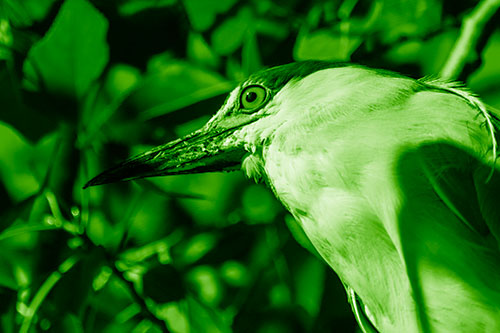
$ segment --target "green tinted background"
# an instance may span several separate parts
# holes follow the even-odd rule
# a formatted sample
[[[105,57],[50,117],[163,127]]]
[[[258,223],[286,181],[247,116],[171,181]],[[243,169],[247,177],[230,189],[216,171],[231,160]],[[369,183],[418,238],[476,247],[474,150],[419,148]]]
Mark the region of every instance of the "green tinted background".
[[[240,172],[164,177],[82,190],[82,185],[94,175],[126,157],[185,134],[202,126],[224,101],[224,95],[255,70],[299,60],[314,59],[355,62],[396,71],[414,77],[438,74],[449,56],[463,20],[475,6],[477,1],[397,0],[360,1],[209,0],[1,0],[0,13],[0,331],[135,332],[355,332],[357,328],[340,280],[315,254],[295,222],[264,185],[248,182]],[[500,107],[500,36],[497,15],[484,28],[477,47],[467,51],[467,63],[459,78],[488,103]]]

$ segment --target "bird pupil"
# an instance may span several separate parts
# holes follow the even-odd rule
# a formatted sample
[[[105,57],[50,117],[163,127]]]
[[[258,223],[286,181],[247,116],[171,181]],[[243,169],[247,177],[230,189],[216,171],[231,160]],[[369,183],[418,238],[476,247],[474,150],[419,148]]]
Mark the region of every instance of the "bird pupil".
[[[246,95],[246,101],[250,103],[255,101],[257,97],[257,94],[254,92],[248,92]]]

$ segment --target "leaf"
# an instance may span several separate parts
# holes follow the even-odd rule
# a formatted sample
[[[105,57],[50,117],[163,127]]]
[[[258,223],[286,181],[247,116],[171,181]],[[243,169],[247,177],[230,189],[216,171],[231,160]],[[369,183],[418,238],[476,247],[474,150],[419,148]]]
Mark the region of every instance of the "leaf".
[[[43,87],[51,93],[66,94],[70,96],[79,98],[83,96],[93,81],[99,77],[108,61],[108,46],[106,42],[106,36],[108,25],[106,18],[85,0],[66,0],[46,35],[32,47],[24,64],[25,84],[32,84],[37,88]]]
[[[25,221],[29,220],[33,207],[37,199],[38,195],[36,193],[14,204],[8,199],[3,201],[0,206],[1,210],[0,215],[0,240],[2,240],[4,229],[10,227],[13,222],[17,220]]]
[[[21,297],[18,298],[18,292],[13,290],[8,289],[0,288],[0,298],[2,301],[0,304],[0,313],[2,313],[2,333],[13,333],[17,332],[16,321],[17,315],[19,314],[18,310],[21,303]],[[15,308],[17,304],[17,309]]]
[[[185,290],[181,274],[171,265],[159,265],[148,270],[143,276],[143,292],[145,296],[149,297],[155,301],[161,303],[165,303],[182,299],[185,295]]]
[[[19,131],[27,138],[31,140],[38,140],[41,136],[57,127],[58,122],[54,121],[54,117],[49,115],[41,110],[44,108],[32,100],[21,87],[21,79],[18,75],[18,72],[9,65],[5,66],[0,65],[0,98],[1,104],[0,121],[6,122]],[[33,103],[33,108],[27,105]],[[3,48],[0,45],[0,50]]]
[[[61,323],[61,331],[66,332],[80,333],[84,333],[84,330],[83,325],[81,321],[76,315],[69,313],[65,315],[64,314],[64,318]]]
[[[185,301],[179,302],[172,302],[160,305],[157,306],[157,314],[159,318],[166,321],[167,325],[172,332],[191,332],[189,323],[187,317],[186,311],[184,309]]]
[[[95,84],[89,91],[83,103],[81,115],[81,120],[84,130],[79,133],[78,140],[78,146],[83,147],[88,145],[96,139],[102,132],[103,125],[107,124],[131,91],[137,86],[141,79],[140,71],[134,67],[120,64],[115,65],[110,68],[102,85]]]
[[[295,240],[303,247],[318,258],[321,259],[321,257],[310,240],[305,233],[302,227],[297,220],[290,215],[286,214],[285,217],[285,221],[287,226]]]
[[[16,202],[22,201],[39,190],[39,182],[34,176],[30,164],[30,160],[33,149],[30,143],[19,133],[7,124],[0,122],[0,152],[0,179],[4,184],[11,198]]]
[[[11,48],[13,44],[13,37],[10,24],[9,25],[9,21],[0,16],[0,59],[9,59],[10,57],[11,52],[10,52],[9,48]]]
[[[209,46],[201,34],[191,32],[188,37],[188,42],[187,50],[188,58],[199,64],[212,68],[216,67],[220,63],[220,58],[213,51]]]
[[[236,16],[228,19],[224,22],[212,33],[211,40],[213,48],[219,55],[228,55],[234,52],[242,45],[248,29],[252,23],[252,14],[248,8],[242,8]]]
[[[235,85],[214,72],[195,67],[186,62],[156,57],[150,63],[149,75],[144,79],[142,84],[134,91],[130,95],[126,102],[133,104],[137,110],[146,110],[141,113],[140,118],[144,120],[160,116],[209,98],[214,97],[227,92]]]
[[[88,300],[93,296],[93,284],[96,277],[101,271],[102,264],[105,263],[105,252],[100,248],[93,247],[81,256],[76,254],[69,258],[59,266],[58,271],[60,274],[60,280],[51,292],[51,302],[60,308],[64,309],[64,313],[70,313],[77,314],[82,313],[88,304]]]
[[[249,75],[259,70],[263,67],[262,65],[256,33],[253,31],[251,32],[249,31],[244,42],[242,52],[242,65],[246,74]]]
[[[202,200],[207,199],[203,195],[194,193],[186,193],[171,191],[165,189],[159,186],[155,183],[149,179],[145,178],[146,179],[142,179],[135,181],[140,185],[147,189],[155,192],[165,197],[172,198],[195,199]]]
[[[172,250],[172,255],[175,259],[178,264],[188,265],[194,263],[202,258],[209,252],[217,245],[218,237],[215,233],[205,232],[207,233],[200,233],[192,237],[188,240],[175,246]]]
[[[184,0],[183,2],[189,19],[193,28],[198,31],[203,31],[209,28],[214,22],[217,14],[226,12],[237,0],[220,0],[216,1],[196,0]]]
[[[25,27],[31,25],[36,21],[42,20],[48,13],[52,6],[57,0],[25,0],[21,1],[11,0],[3,0],[3,9],[7,18],[17,27]]]
[[[175,192],[181,189],[185,193],[193,193],[206,199],[207,200],[181,200],[179,203],[193,219],[197,223],[201,225],[212,225],[221,226],[229,223],[227,217],[227,213],[234,203],[234,194],[239,185],[238,181],[245,179],[241,173],[234,172],[232,173],[217,173],[195,174],[166,177],[161,177],[151,178],[151,181],[167,192]]]
[[[26,224],[22,224],[17,224],[6,229],[0,234],[0,241],[26,233],[31,232],[44,231],[57,229],[60,227],[53,225],[37,223],[30,223]]]
[[[250,273],[248,269],[242,263],[233,260],[229,260],[224,262],[220,268],[220,274],[226,283],[232,286],[241,287],[249,284],[250,280]]]
[[[130,0],[126,1],[122,1],[118,6],[118,10],[121,16],[128,16],[133,15],[145,10],[172,6],[172,5],[176,4],[176,0]]]
[[[426,41],[423,45],[417,56],[417,63],[421,65],[423,75],[433,75],[440,72],[447,60],[459,33],[457,29],[451,29],[443,32]]]
[[[88,224],[87,229],[87,233],[90,240],[95,244],[99,246],[102,246],[107,249],[115,249],[118,245],[123,234],[123,229],[121,225],[114,226],[110,224],[110,223],[103,213],[102,211],[94,211],[91,215]]]
[[[326,266],[318,259],[312,256],[308,256],[294,275],[295,289],[295,293],[296,297],[295,302],[303,307],[312,318],[316,318],[319,313],[324,289],[325,273]]]
[[[5,250],[0,242],[0,288],[5,287],[14,290],[18,289],[18,284],[16,280],[14,271],[15,269],[15,263],[13,262],[14,256],[10,253]]]
[[[35,294],[31,300],[30,304],[22,323],[21,327],[19,331],[22,333],[28,333],[32,324],[33,319],[36,313],[49,294],[58,283],[64,275],[63,274],[69,271],[81,259],[76,255],[66,259],[59,267],[58,270],[53,271],[44,281]],[[74,293],[64,293],[68,299],[74,300]],[[69,308],[65,308],[66,304],[58,304],[64,307],[66,312]],[[74,290],[81,293],[81,289],[77,288]]]
[[[262,186],[256,185],[252,185],[245,190],[242,197],[242,207],[244,216],[249,224],[271,223],[277,215],[281,208],[274,198],[271,192]]]
[[[340,61],[349,61],[352,53],[358,48],[362,41],[360,37],[343,34],[335,34],[327,30],[318,30],[308,34],[299,34],[297,41],[294,47],[294,59],[298,61],[307,60],[317,60]]]
[[[201,301],[210,306],[216,307],[222,301],[224,290],[217,271],[212,266],[204,265],[198,265],[189,271],[186,275],[186,280],[189,285],[189,290],[195,294]]]
[[[498,107],[500,98],[499,97],[496,89],[492,89],[492,86],[499,84],[497,79],[500,75],[500,64],[497,60],[500,56],[500,32],[496,31],[490,38],[481,56],[482,58],[482,65],[467,79],[467,85],[472,91],[480,93],[480,95],[487,103],[492,104]],[[486,99],[485,95],[488,95]]]
[[[416,1],[405,0],[401,1],[390,1],[372,2],[371,12],[365,19],[365,23],[372,33],[376,32],[380,34],[379,37],[384,43],[391,43],[404,37],[410,37],[421,36],[433,30],[440,25],[442,14],[442,2],[437,0],[422,0]]]
[[[286,26],[277,21],[275,21],[269,18],[263,17],[259,17],[255,24],[255,28],[256,32],[260,35],[266,35],[278,40],[282,40],[286,38],[291,32]]]
[[[227,323],[228,320],[224,318],[223,313],[219,313],[216,309],[211,308],[207,306],[193,297],[189,296],[187,298],[189,321],[194,332],[205,332],[210,333],[229,332],[233,332]]]

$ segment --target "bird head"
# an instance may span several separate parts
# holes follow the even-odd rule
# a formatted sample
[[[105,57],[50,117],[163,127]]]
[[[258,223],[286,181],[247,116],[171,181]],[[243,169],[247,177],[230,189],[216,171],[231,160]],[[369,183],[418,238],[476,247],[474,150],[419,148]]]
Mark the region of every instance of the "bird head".
[[[88,182],[85,187],[148,177],[205,172],[238,170],[243,164],[249,176],[259,177],[261,173],[258,163],[253,163],[258,159],[263,148],[273,140],[277,130],[285,124],[289,124],[288,129],[293,131],[293,124],[304,124],[310,121],[321,121],[321,110],[314,110],[314,106],[321,105],[318,101],[328,96],[330,104],[335,97],[344,91],[348,85],[342,86],[346,81],[363,82],[351,71],[348,76],[343,74],[342,69],[355,68],[351,65],[318,61],[306,61],[279,66],[257,72],[244,81],[229,94],[225,102],[215,115],[200,129],[182,138],[164,144],[124,161],[112,168],[103,172]],[[332,79],[331,73],[309,80],[303,80],[313,73],[332,68],[337,70],[338,76]],[[332,86],[331,81],[337,79],[337,87]],[[328,76],[330,82],[324,82]]]

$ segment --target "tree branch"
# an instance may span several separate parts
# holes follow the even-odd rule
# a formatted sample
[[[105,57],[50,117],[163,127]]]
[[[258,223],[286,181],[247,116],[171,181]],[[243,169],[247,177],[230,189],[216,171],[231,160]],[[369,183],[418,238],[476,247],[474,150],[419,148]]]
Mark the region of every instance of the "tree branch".
[[[456,41],[454,46],[446,62],[441,71],[440,76],[445,79],[456,79],[460,75],[466,64],[468,56],[471,50],[475,50],[486,25],[491,18],[497,11],[500,6],[500,0],[482,0],[473,10],[473,11],[464,18],[459,37]]]
[[[159,319],[154,313],[150,311],[145,301],[142,296],[138,294],[133,283],[127,280],[123,275],[116,267],[114,261],[110,262],[110,267],[115,275],[117,276],[128,289],[132,297],[135,301],[140,307],[143,314],[154,323],[157,325],[160,330],[164,333],[168,333],[170,332],[167,327],[164,321]]]

